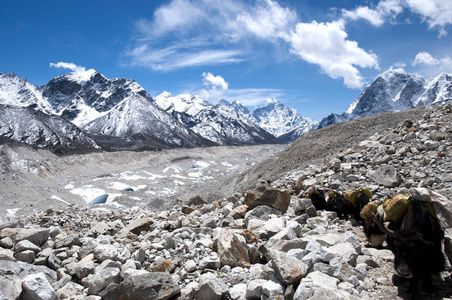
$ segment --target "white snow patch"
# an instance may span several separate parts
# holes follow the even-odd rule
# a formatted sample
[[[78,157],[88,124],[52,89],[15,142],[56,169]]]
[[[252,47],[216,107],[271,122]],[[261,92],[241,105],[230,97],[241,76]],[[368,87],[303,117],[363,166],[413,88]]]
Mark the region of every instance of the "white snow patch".
[[[109,188],[117,190],[122,190],[126,188],[130,188],[129,187],[133,189],[133,187],[131,187],[131,186],[121,182],[109,182],[107,185]]]
[[[232,167],[233,165],[227,162],[222,162],[221,164],[224,166],[228,167]]]
[[[186,179],[189,179],[187,177],[180,175],[176,174],[178,175],[172,175],[169,177],[173,178]]]
[[[70,191],[73,194],[79,195],[80,196],[88,203],[94,199],[94,198],[107,193],[103,190],[98,188],[95,188],[91,185],[86,185],[88,186],[83,186],[79,188],[74,189]]]
[[[172,182],[176,185],[185,185],[186,183],[181,181],[175,180]]]
[[[189,172],[187,175],[190,177],[199,178],[202,176],[202,172]]]
[[[64,188],[68,190],[70,189],[74,189],[75,187],[73,183],[72,182],[68,184],[64,187]]]
[[[198,161],[194,164],[200,167],[201,168],[205,168],[209,166],[210,164],[206,162],[200,161]]]
[[[171,170],[172,172],[176,173],[180,173],[182,170],[182,168],[175,166],[170,166],[166,168],[163,171],[163,173],[165,173]]]
[[[64,203],[68,205],[70,205],[70,203],[55,195],[54,194],[51,198],[51,199],[55,199],[56,200]]]
[[[153,180],[160,178],[165,178],[165,176],[155,174],[145,171],[142,172],[144,173],[150,176],[151,177],[149,177],[146,179]]]
[[[18,210],[19,212],[20,208],[15,208],[13,209],[7,209],[7,213],[11,215],[15,215],[17,212]]]

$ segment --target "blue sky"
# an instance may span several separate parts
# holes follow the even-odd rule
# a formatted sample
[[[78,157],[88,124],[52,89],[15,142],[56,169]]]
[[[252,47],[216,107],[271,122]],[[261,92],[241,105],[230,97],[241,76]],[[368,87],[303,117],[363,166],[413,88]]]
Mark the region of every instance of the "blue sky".
[[[274,98],[296,109],[301,114],[319,121],[331,112],[342,113],[348,106],[377,75],[391,68],[402,68],[409,73],[417,73],[429,78],[444,72],[452,72],[452,0],[384,0],[380,1],[332,0],[209,0],[51,1],[12,1],[2,0],[0,14],[0,73],[14,73],[36,85],[43,85],[56,76],[76,70],[95,69],[109,78],[121,77],[134,79],[154,97],[165,90],[175,95],[182,93],[200,94],[205,100],[215,102],[223,98],[230,101],[237,100],[251,108],[265,104],[267,100]]]

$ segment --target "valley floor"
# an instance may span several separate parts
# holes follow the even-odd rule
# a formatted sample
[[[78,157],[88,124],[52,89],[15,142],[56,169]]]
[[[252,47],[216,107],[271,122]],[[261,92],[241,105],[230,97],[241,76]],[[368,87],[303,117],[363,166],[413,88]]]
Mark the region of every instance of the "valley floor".
[[[287,145],[267,145],[232,147],[216,147],[166,150],[157,152],[131,152],[127,151],[83,154],[64,156],[57,156],[46,150],[36,150],[20,146],[0,145],[0,200],[2,204],[0,208],[0,216],[31,214],[51,208],[56,208],[71,204],[86,205],[98,196],[108,194],[106,203],[111,206],[119,207],[124,206],[130,207],[143,206],[151,210],[160,210],[170,207],[174,200],[184,200],[208,190],[214,190],[226,178],[243,172],[254,165],[284,149]]]

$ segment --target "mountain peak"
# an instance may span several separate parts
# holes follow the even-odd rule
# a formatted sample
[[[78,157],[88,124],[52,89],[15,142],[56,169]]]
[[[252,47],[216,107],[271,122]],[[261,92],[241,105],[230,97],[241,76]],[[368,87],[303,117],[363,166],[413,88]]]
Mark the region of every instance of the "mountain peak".
[[[172,94],[166,91],[163,91],[163,92],[156,97],[156,98],[158,97],[163,98],[167,98],[172,97]]]
[[[82,84],[89,81],[91,78],[100,73],[99,73],[93,69],[88,69],[90,70],[82,71],[77,71],[73,72],[63,75],[63,76],[72,81],[78,82],[78,83]]]

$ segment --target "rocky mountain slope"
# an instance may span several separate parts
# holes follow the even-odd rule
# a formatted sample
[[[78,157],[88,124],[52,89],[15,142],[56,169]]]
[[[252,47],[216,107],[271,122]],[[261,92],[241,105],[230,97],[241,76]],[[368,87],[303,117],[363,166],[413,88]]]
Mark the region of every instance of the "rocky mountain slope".
[[[407,299],[408,282],[394,274],[393,255],[389,250],[369,247],[358,224],[352,220],[339,220],[335,212],[316,210],[309,199],[301,196],[312,184],[323,190],[336,189],[342,191],[363,186],[370,188],[376,200],[414,188],[433,190],[451,200],[450,184],[452,180],[452,104],[447,104],[364,118],[335,125],[310,133],[310,139],[302,137],[286,149],[242,176],[250,178],[259,173],[250,189],[237,188],[235,193],[205,201],[202,196],[174,202],[170,209],[160,211],[158,207],[143,209],[121,207],[117,209],[102,205],[88,207],[68,206],[59,210],[50,209],[30,217],[14,218],[0,226],[0,290],[5,298],[28,297],[90,299],[132,299],[137,298],[162,299],[176,298],[185,299]],[[433,293],[421,292],[422,299],[442,299],[452,297],[452,277],[449,268],[433,278]],[[260,192],[272,195],[266,205],[261,205]],[[446,231],[446,236],[450,242],[452,232]]]
[[[0,104],[0,136],[4,138],[4,141],[15,141],[36,147],[48,149],[56,153],[67,154],[72,152],[93,151],[100,149],[100,147],[93,138],[87,135],[76,126],[60,117],[46,114],[28,107],[20,107]]]
[[[429,81],[419,75],[406,73],[402,70],[389,70],[380,75],[368,86],[363,91],[357,99],[351,103],[347,110],[341,114],[332,114],[324,118],[320,123],[319,128],[327,126],[331,124],[347,121],[366,116],[375,115],[386,112],[399,111],[424,105],[446,103],[452,101],[452,74],[443,73]]]

